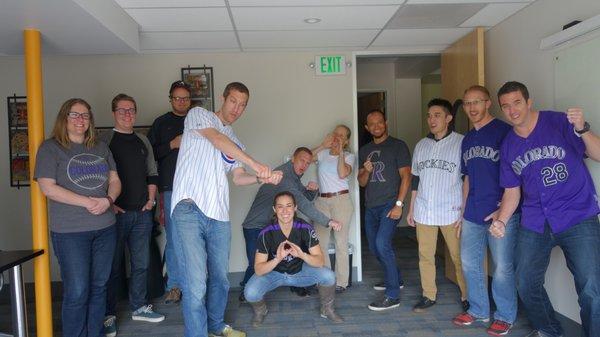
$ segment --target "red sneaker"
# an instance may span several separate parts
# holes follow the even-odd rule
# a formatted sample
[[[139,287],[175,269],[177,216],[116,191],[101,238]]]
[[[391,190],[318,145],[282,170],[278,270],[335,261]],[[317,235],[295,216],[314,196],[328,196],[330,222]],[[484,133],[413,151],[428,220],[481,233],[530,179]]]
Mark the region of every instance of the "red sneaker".
[[[452,322],[456,325],[461,326],[469,326],[475,322],[488,322],[490,318],[478,318],[474,316],[473,316],[467,312],[464,312],[460,314],[453,318]]]
[[[499,320],[494,320],[490,326],[487,330],[487,334],[494,336],[502,336],[507,335],[512,327],[512,324]]]

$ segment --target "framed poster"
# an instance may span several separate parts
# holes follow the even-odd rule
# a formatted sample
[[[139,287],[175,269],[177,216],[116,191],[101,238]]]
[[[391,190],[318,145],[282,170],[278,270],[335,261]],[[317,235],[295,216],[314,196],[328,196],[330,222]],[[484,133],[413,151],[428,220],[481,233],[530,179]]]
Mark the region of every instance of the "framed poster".
[[[7,97],[8,127],[9,145],[10,167],[10,185],[17,188],[30,185],[28,135],[27,112],[27,102],[26,97],[14,95]]]
[[[192,90],[191,95],[191,107],[200,106],[210,111],[214,111],[214,93],[213,72],[213,68],[204,66],[202,67],[191,67],[189,66],[185,68],[181,68],[181,72],[182,80],[188,84]]]

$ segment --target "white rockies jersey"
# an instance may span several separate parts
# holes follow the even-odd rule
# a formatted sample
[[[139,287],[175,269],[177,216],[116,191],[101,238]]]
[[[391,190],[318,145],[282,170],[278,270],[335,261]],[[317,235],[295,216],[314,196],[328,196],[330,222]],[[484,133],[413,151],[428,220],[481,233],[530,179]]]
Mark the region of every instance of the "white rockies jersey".
[[[452,131],[448,136],[438,141],[430,138],[423,138],[415,147],[412,164],[412,174],[419,177],[419,185],[414,206],[414,220],[419,224],[440,226],[449,225],[457,221],[461,215],[462,197],[461,160],[461,144],[464,136]]]

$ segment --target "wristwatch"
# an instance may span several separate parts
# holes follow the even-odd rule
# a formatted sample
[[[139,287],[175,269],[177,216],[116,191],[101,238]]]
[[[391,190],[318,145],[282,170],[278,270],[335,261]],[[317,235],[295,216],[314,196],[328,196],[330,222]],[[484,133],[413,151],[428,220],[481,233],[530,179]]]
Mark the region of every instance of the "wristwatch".
[[[155,199],[153,199],[152,201],[151,199],[153,206],[156,206],[157,203]]]
[[[584,124],[584,125],[583,129],[579,130],[576,130],[575,128],[575,132],[580,135],[582,135],[590,130],[590,124],[586,121]]]
[[[395,205],[399,207],[403,207],[404,204],[403,201],[399,200],[397,200],[395,204]]]

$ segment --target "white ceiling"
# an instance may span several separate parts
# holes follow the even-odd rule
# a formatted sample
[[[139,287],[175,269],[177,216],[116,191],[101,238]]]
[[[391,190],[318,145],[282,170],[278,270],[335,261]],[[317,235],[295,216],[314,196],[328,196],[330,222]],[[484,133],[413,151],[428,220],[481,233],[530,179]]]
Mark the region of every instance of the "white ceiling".
[[[424,50],[439,52],[477,26],[492,27],[531,3],[534,0],[51,0],[1,0],[0,5],[0,54],[11,55],[22,54],[22,29],[33,26],[43,33],[45,54],[89,54],[203,51],[317,50],[328,49],[366,51],[393,50]],[[317,18],[321,21],[312,25],[303,21],[308,18]]]

